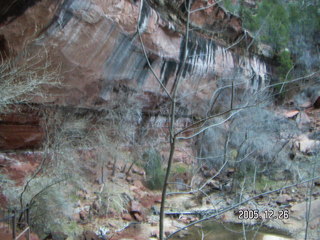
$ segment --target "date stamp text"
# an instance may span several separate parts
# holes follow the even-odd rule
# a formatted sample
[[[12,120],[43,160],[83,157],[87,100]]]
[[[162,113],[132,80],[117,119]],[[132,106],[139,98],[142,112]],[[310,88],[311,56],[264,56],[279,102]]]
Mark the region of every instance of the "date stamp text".
[[[290,217],[290,212],[288,209],[276,210],[268,209],[261,211],[260,211],[257,209],[240,209],[238,212],[238,219],[245,220],[255,220],[262,219],[273,220],[277,219],[282,220],[291,218]]]

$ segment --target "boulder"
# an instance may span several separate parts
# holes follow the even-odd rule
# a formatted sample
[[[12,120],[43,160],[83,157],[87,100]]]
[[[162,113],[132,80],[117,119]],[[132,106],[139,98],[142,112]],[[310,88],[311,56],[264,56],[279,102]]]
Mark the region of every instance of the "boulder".
[[[283,195],[280,195],[276,201],[277,204],[279,205],[288,204],[289,202],[293,201],[292,197],[290,195],[286,194],[281,194]]]
[[[145,174],[146,174],[144,169],[140,168],[141,167],[134,166],[132,169],[132,173],[133,173],[137,174],[141,176],[145,176]]]
[[[127,213],[123,213],[122,215],[122,219],[126,221],[132,221],[133,219],[131,215]]]
[[[155,229],[157,230],[152,230],[150,234],[150,237],[157,238],[158,238],[159,234],[159,230]]]
[[[214,180],[212,180],[208,182],[207,186],[210,187],[211,190],[221,190],[221,187],[218,181]]]
[[[291,110],[284,113],[284,115],[285,117],[291,119],[295,119],[299,113],[299,111],[297,110]]]
[[[62,232],[52,232],[44,239],[47,240],[66,240],[68,237],[69,236]]]
[[[319,151],[320,143],[320,141],[317,140],[309,139],[306,135],[302,135],[297,138],[299,139],[296,139],[295,144],[300,151],[301,152],[305,154],[310,154],[315,153]]]
[[[96,211],[96,212],[100,212],[99,211],[101,207],[100,203],[98,201],[94,201],[92,205],[92,209]]]
[[[87,230],[88,231],[83,232],[83,234],[81,240],[99,240],[99,238],[96,234],[95,232]]]
[[[133,215],[136,221],[137,219],[138,222],[142,222],[143,220],[142,214],[141,216],[140,213],[134,213]]]
[[[134,180],[133,179],[131,176],[127,176],[126,179],[127,182],[129,183],[133,183]]]
[[[142,211],[142,207],[140,203],[136,201],[131,201],[130,212],[131,213],[140,213],[140,215]]]
[[[87,219],[89,215],[89,213],[85,211],[80,211],[79,215],[80,219],[80,220],[84,221],[87,220]]]

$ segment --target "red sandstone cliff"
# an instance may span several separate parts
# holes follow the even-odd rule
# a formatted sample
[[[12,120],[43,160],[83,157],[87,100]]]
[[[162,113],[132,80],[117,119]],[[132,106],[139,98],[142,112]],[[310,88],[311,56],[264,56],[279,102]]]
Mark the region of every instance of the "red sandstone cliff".
[[[2,53],[10,57],[17,56],[23,51],[34,53],[45,53],[52,66],[61,66],[61,74],[62,88],[48,88],[49,97],[32,99],[36,103],[47,103],[67,106],[97,108],[114,106],[127,93],[133,94],[132,101],[136,102],[144,111],[155,112],[157,108],[155,102],[162,98],[162,102],[166,101],[165,94],[160,90],[159,85],[149,70],[139,39],[135,34],[137,29],[140,2],[125,0],[118,1],[80,0],[69,0],[61,1],[43,0],[34,2],[19,11],[20,5],[13,5],[3,14],[0,30]],[[195,1],[192,10],[213,5],[203,11],[195,11],[191,17],[191,25],[195,27],[190,43],[191,58],[186,62],[184,82],[181,86],[181,96],[189,96],[183,98],[183,105],[187,106],[186,113],[197,106],[196,110],[191,111],[196,115],[203,115],[210,104],[211,93],[216,89],[215,77],[229,74],[239,67],[245,76],[256,75],[256,80],[242,84],[244,89],[257,89],[266,85],[267,66],[255,56],[242,56],[240,47],[251,42],[251,37],[241,26],[241,20],[227,12],[213,1]],[[170,90],[174,80],[174,75],[179,65],[180,46],[182,42],[186,15],[180,2],[145,1],[139,24],[144,28],[142,39],[147,51],[148,57],[156,73]],[[43,134],[39,125],[21,124],[10,133],[10,122],[3,120],[0,127],[1,147],[8,149],[11,142],[16,141],[12,148],[31,147],[31,143],[38,145],[42,138]],[[226,48],[242,38],[241,42],[227,51]]]

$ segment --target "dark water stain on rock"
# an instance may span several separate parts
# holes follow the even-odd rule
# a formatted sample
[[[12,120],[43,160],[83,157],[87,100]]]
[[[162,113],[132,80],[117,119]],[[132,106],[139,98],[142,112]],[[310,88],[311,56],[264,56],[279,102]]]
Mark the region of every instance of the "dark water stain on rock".
[[[0,3],[0,25],[5,23],[7,22],[11,22],[15,19],[23,14],[28,8],[33,6],[37,3],[41,1],[42,0],[17,0],[15,1],[2,1],[2,3]]]

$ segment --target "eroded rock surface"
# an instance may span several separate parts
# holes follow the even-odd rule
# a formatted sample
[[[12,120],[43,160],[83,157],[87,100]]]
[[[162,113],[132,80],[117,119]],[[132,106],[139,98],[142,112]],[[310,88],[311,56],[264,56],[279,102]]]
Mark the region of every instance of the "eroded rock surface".
[[[4,21],[0,29],[1,40],[10,48],[11,55],[19,55],[24,48],[30,52],[46,52],[49,61],[55,66],[61,66],[61,78],[63,82],[63,88],[49,88],[50,97],[33,99],[39,103],[46,103],[74,106],[84,106],[93,108],[102,107],[111,107],[116,105],[129,95],[129,101],[152,114],[159,112],[158,106],[160,101],[163,105],[169,100],[150,71],[137,34],[137,24],[142,30],[142,40],[146,49],[148,58],[155,72],[166,87],[170,91],[174,83],[176,74],[181,63],[182,54],[180,50],[185,43],[184,24],[185,12],[177,6],[165,14],[163,7],[158,1],[141,1],[134,2],[126,0],[116,1],[93,1],[75,0],[55,1],[45,0],[36,1],[11,21]],[[185,107],[184,114],[188,116],[195,115],[203,116],[210,105],[212,94],[218,86],[216,80],[218,76],[233,74],[234,71],[241,71],[246,80],[239,82],[243,89],[249,89],[254,92],[268,84],[268,66],[256,56],[246,56],[227,49],[226,42],[234,43],[229,38],[237,38],[246,33],[242,28],[240,19],[232,15],[217,5],[203,11],[193,13],[191,23],[200,26],[214,26],[213,29],[224,29],[219,36],[212,34],[193,30],[188,39],[188,57],[183,72],[184,80],[180,87],[181,103]],[[32,132],[28,138],[32,144],[23,147],[36,146],[41,136],[39,128],[29,126],[21,127],[16,129],[17,135]],[[14,145],[10,139],[1,144],[6,147],[19,148],[19,144]],[[193,11],[200,7],[205,7],[201,1],[196,1],[192,6]],[[13,130],[14,126],[8,124],[2,132]],[[139,7],[143,3],[142,12],[139,19]],[[175,12],[178,19],[169,19]],[[234,49],[242,49],[236,44]],[[228,39],[220,43],[219,39]]]

